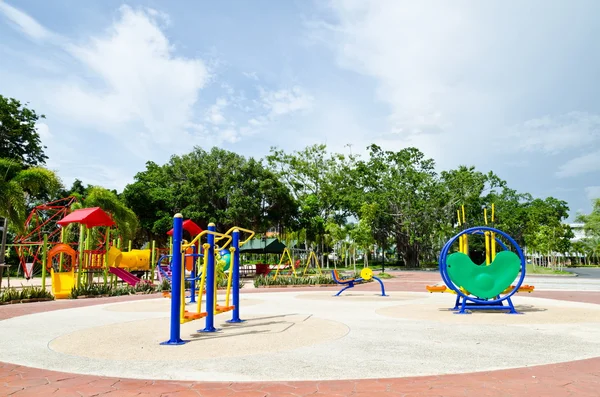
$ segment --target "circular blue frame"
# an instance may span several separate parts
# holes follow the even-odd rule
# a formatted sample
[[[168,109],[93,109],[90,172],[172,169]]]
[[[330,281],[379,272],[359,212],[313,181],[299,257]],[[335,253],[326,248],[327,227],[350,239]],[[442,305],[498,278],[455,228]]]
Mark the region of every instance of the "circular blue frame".
[[[446,285],[464,299],[477,303],[484,304],[497,304],[509,298],[516,293],[522,284],[526,275],[526,261],[522,250],[515,240],[506,233],[494,228],[486,226],[479,226],[466,229],[457,234],[446,243],[440,253],[439,260],[439,264],[441,276]],[[519,280],[512,290],[507,294],[496,299],[482,299],[464,294],[452,281],[448,275],[446,258],[451,247],[457,240],[461,236],[467,234],[484,234],[485,231],[493,232],[504,237],[516,250],[521,262],[521,274]],[[505,251],[509,248],[500,240],[496,236],[496,240]]]

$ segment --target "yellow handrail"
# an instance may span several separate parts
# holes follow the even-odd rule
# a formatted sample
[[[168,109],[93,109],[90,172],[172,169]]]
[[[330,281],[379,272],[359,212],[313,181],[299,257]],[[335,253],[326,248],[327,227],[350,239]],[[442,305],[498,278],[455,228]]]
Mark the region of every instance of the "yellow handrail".
[[[225,306],[229,308],[230,296],[231,288],[232,284],[233,266],[233,259],[235,251],[235,247],[231,247],[229,248],[230,254],[230,261],[228,278],[227,285],[226,295]]]
[[[226,232],[223,234],[228,236],[236,229],[243,232],[249,233],[250,235],[247,239],[239,243],[239,247],[243,246],[245,244],[254,237],[255,233],[254,231],[236,226],[235,226],[231,228]],[[225,237],[221,237],[217,239],[215,239],[215,243],[219,241]],[[227,246],[227,244],[220,248],[223,249]]]
[[[216,237],[220,237],[220,239],[225,238],[229,239],[228,240],[226,245],[227,245],[232,241],[232,237],[215,231],[205,230],[204,230],[193,239],[190,243],[186,244],[182,244],[182,248],[185,249],[190,247],[194,245],[205,235],[206,235],[210,234],[215,236]],[[215,244],[216,242],[218,240],[215,240]]]

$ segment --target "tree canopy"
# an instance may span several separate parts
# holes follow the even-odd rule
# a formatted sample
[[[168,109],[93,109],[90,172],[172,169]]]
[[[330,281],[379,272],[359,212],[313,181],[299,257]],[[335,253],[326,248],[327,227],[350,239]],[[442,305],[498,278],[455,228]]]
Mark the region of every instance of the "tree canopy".
[[[291,225],[297,209],[296,204],[290,193],[274,174],[253,158],[247,159],[235,153],[216,148],[208,151],[196,147],[191,153],[181,156],[173,156],[167,164],[161,166],[148,161],[146,170],[137,174],[134,182],[126,187],[123,194],[125,201],[138,215],[141,227],[145,233],[160,238],[171,227],[173,214],[180,211],[185,218],[190,218],[204,228],[212,221],[220,228],[228,228],[233,225],[245,226],[259,230],[265,230],[270,227],[283,227]]]
[[[38,119],[46,117],[43,115],[39,115],[33,110],[26,107],[18,100],[0,95],[0,158],[11,159],[26,166],[34,166],[44,164],[47,158],[44,152],[45,146],[43,146],[36,126]]]
[[[323,144],[311,145],[301,150],[289,152],[275,147],[262,159],[247,157],[220,148],[204,149],[196,146],[190,153],[174,156],[163,165],[148,160],[145,170],[137,174],[121,193],[75,180],[70,189],[65,189],[56,175],[40,166],[47,158],[35,125],[41,117],[16,100],[0,96],[0,167],[3,177],[0,181],[0,214],[17,223],[22,222],[29,206],[44,200],[72,195],[79,199],[78,207],[100,206],[115,218],[122,237],[144,241],[165,239],[175,213],[179,212],[204,228],[212,221],[222,230],[237,225],[253,229],[259,233],[277,232],[281,238],[325,253],[340,249],[343,258],[349,252],[362,251],[366,262],[369,255],[384,255],[400,264],[414,266],[435,261],[443,243],[457,231],[457,210],[465,205],[465,227],[484,224],[483,209],[495,206],[494,226],[512,235],[519,244],[543,255],[553,252],[565,253],[572,249],[598,254],[600,247],[600,201],[596,201],[593,212],[578,219],[585,223],[586,239],[572,247],[573,231],[564,223],[569,211],[568,203],[553,197],[537,198],[526,192],[518,192],[492,170],[484,171],[465,165],[439,172],[434,161],[413,146],[394,152],[372,144],[364,157],[333,153]]]

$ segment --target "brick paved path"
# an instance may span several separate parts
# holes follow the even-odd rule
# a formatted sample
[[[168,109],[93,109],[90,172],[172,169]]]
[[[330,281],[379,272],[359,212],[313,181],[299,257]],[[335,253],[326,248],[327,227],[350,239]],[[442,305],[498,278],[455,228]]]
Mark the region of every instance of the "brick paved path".
[[[466,374],[371,380],[242,383],[211,383],[179,382],[121,379],[63,373],[20,366],[0,362],[0,396],[52,396],[61,397],[116,396],[120,397],[137,396],[141,397],[176,396],[217,397],[235,396],[240,397],[287,397],[320,396],[387,397],[414,396],[433,397],[472,396],[476,397],[491,396],[526,396],[530,397],[547,396],[560,396],[595,397],[600,395],[600,358],[526,368]],[[160,295],[139,295],[123,297],[71,300],[0,306],[0,320],[27,314],[107,303],[156,298]],[[423,291],[424,283],[434,283],[438,281],[437,273],[416,273],[407,273],[400,279],[386,280],[386,288],[391,291]],[[543,291],[534,293],[536,297],[593,303],[600,304],[600,292]],[[376,289],[376,286],[365,285],[358,287],[367,290]],[[263,292],[269,290],[259,289],[247,292]],[[289,291],[291,289],[275,289]]]

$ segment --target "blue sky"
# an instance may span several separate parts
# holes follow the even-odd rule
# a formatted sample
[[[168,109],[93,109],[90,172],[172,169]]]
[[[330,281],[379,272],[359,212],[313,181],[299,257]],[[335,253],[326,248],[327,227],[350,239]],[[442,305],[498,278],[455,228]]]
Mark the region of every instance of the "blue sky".
[[[314,143],[326,143],[332,151],[363,153],[370,142],[392,150],[414,145],[436,160],[440,170],[465,164],[493,170],[515,188],[542,197],[551,195],[568,201],[573,212],[589,211],[591,199],[600,196],[600,98],[596,90],[600,69],[600,55],[596,38],[600,36],[600,4],[595,1],[453,1],[350,0],[160,1],[6,1],[0,0],[0,94],[20,99],[48,117],[38,125],[50,158],[48,166],[57,171],[68,186],[76,177],[87,183],[122,189],[149,159],[163,164],[171,155],[189,152],[195,144],[208,149],[215,145],[249,156],[264,156],[272,145],[292,151]]]

